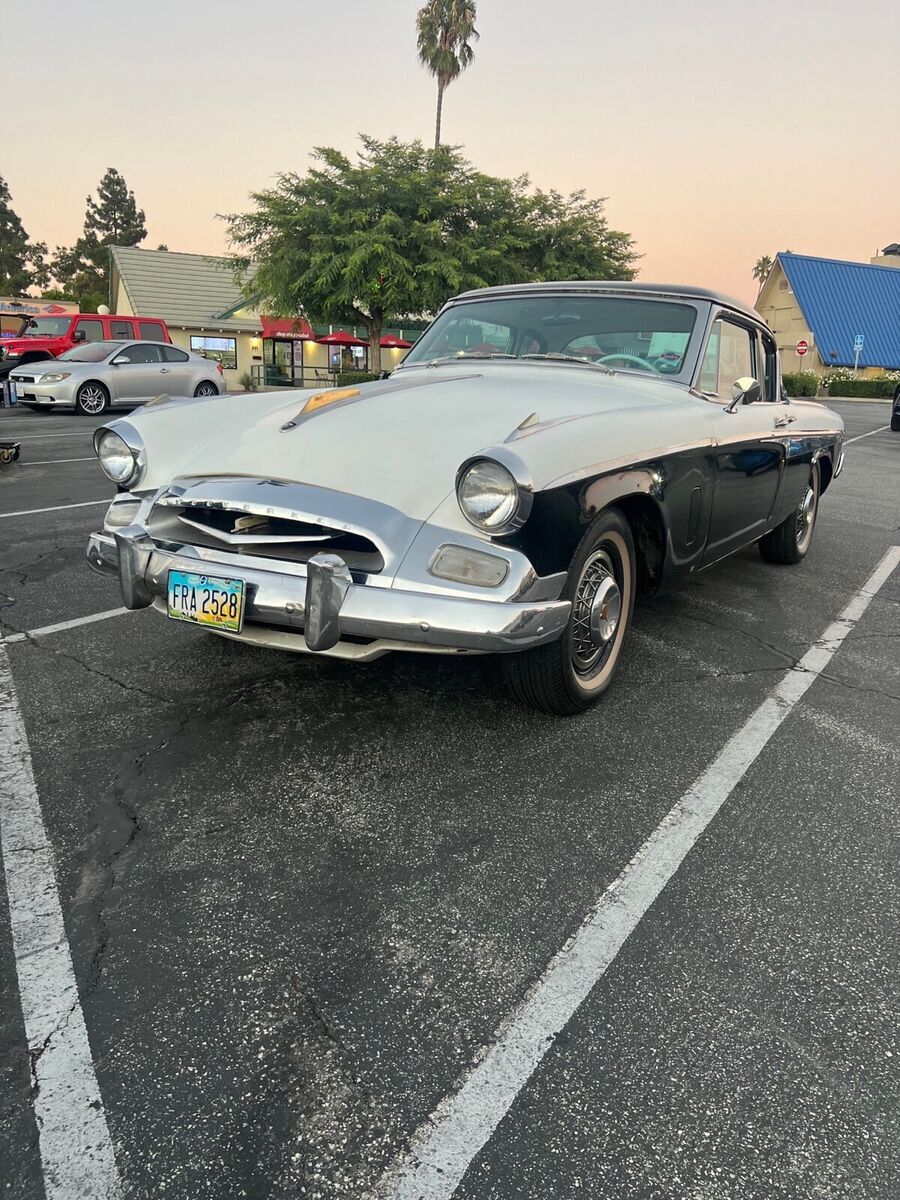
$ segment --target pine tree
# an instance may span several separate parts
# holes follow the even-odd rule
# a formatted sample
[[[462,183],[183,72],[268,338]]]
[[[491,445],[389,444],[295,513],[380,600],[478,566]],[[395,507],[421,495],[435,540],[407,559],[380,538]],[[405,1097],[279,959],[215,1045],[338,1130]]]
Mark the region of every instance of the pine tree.
[[[5,180],[0,176],[0,294],[13,297],[25,294],[29,288],[45,286],[49,279],[49,271],[43,261],[48,249],[44,243],[31,243],[18,215],[11,206],[11,193]]]
[[[83,311],[93,310],[108,299],[109,252],[111,246],[134,246],[146,238],[145,215],[137,206],[133,192],[129,190],[123,177],[115,168],[108,168],[97,188],[97,200],[87,196],[83,236],[70,248],[58,247],[52,265],[53,275],[63,288],[76,299]]]
[[[97,188],[98,201],[87,196],[84,232],[86,238],[93,234],[99,244],[105,247],[114,246],[134,246],[146,238],[145,213],[138,209],[133,192],[128,190],[126,182],[120,173],[113,168],[108,168]]]

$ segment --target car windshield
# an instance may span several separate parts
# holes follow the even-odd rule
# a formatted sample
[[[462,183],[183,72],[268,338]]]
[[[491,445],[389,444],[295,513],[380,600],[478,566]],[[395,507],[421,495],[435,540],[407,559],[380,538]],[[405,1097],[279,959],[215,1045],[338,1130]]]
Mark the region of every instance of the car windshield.
[[[623,296],[544,294],[533,293],[456,303],[439,316],[408,355],[403,366],[422,365],[437,360],[497,357],[564,361],[565,357],[618,370],[645,371],[655,375],[680,373],[696,319],[696,310],[690,304]]]
[[[107,358],[116,350],[121,348],[121,342],[100,342],[84,343],[72,348],[58,356],[59,360],[78,362],[93,363],[103,361]]]
[[[68,330],[71,317],[37,317],[26,320],[21,327],[18,336],[23,337],[52,337],[65,335]]]

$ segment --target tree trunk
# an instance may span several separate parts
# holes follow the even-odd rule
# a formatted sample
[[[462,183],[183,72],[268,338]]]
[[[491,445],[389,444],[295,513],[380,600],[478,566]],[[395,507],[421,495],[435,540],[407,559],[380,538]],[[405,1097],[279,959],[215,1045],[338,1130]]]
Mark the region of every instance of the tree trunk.
[[[442,80],[438,81],[438,95],[436,115],[435,136],[435,150],[439,149],[440,145],[442,116],[442,109],[443,97],[445,86]]]
[[[377,374],[381,373],[381,347],[380,343],[383,327],[383,318],[379,317],[367,320],[367,330],[369,337],[370,352],[369,359],[369,372]]]

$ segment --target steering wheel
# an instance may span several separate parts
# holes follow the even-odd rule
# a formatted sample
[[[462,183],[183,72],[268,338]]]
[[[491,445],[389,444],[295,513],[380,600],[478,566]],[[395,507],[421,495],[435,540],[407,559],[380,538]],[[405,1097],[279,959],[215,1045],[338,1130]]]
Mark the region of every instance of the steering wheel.
[[[639,356],[627,353],[606,354],[597,360],[601,364],[607,364],[610,360],[623,362],[627,361],[635,363],[642,369],[649,370],[659,375],[663,373],[648,361],[639,357]]]

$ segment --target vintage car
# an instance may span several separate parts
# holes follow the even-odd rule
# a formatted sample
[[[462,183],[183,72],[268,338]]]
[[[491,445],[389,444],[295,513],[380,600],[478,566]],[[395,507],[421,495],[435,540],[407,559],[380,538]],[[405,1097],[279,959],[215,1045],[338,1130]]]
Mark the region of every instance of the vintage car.
[[[368,660],[391,650],[499,654],[513,694],[528,705],[559,714],[577,713],[599,699],[614,676],[638,596],[757,542],[767,563],[798,563],[810,549],[820,498],[842,467],[843,421],[826,407],[783,397],[776,341],[756,312],[712,292],[684,287],[578,282],[510,286],[465,293],[448,302],[398,369],[383,381],[311,394],[285,390],[257,396],[153,401],[136,416],[107,423],[94,436],[100,464],[119,491],[85,553],[92,568],[117,575],[126,607],[154,606],[167,617],[256,645]]]

